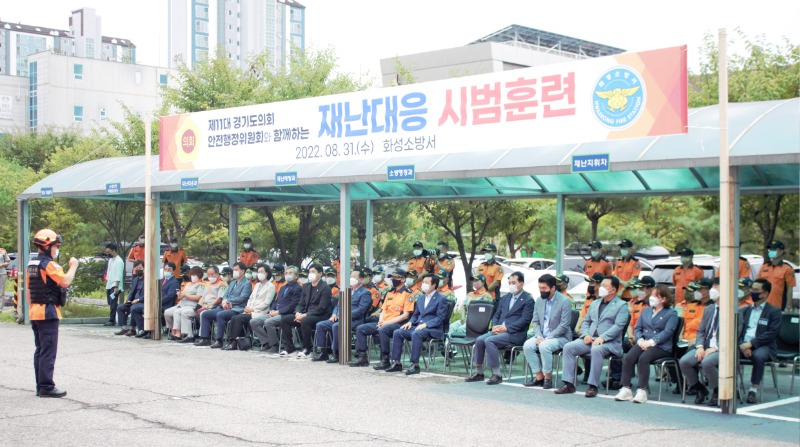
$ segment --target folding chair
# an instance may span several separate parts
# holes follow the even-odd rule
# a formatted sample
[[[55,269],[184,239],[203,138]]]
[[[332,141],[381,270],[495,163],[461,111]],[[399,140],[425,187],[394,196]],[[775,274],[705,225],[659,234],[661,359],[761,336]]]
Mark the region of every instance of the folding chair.
[[[431,339],[426,341],[428,354],[427,359],[423,356],[426,372],[428,370],[435,360],[436,351],[435,347],[441,346],[444,350],[448,336],[450,324],[450,320],[454,311],[456,300],[448,300],[446,317],[443,323],[443,337],[440,339]],[[445,351],[445,365],[448,362],[447,351]]]
[[[792,363],[791,375],[790,394],[793,394],[793,389],[796,371],[800,365],[800,316],[793,314],[784,314],[782,316],[781,326],[777,338],[777,360],[783,362]]]
[[[460,349],[467,374],[471,374],[471,366],[472,360],[471,349],[474,345],[478,337],[485,334],[489,331],[489,327],[496,302],[484,300],[477,300],[469,303],[467,311],[466,326],[466,337],[448,337],[445,345],[447,349],[450,345],[454,345]]]
[[[678,348],[678,344],[684,323],[684,319],[679,316],[677,326],[672,338],[672,349],[669,357],[665,357],[651,361],[650,366],[659,367],[658,377],[663,378],[665,367],[669,365],[674,368],[678,382],[677,386],[681,386],[680,382],[681,374],[679,367]],[[663,379],[659,383],[659,392],[658,401],[661,401],[663,384]]]

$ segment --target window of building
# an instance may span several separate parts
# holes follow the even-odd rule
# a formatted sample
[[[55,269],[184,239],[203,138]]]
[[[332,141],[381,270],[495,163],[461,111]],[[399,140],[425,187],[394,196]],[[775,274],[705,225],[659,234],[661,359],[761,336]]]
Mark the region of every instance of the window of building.
[[[160,84],[163,85],[167,85],[168,83],[168,74],[164,73],[165,74],[160,74]]]
[[[208,34],[208,22],[206,21],[200,20],[196,20],[195,23],[195,31],[197,32],[204,33]]]
[[[209,18],[208,13],[208,7],[203,6],[199,5],[195,5],[195,14],[196,18],[203,19],[207,19]]]
[[[38,78],[37,62],[31,62],[29,65],[28,73],[29,79],[29,130],[35,131],[38,124],[38,81],[37,76]]]
[[[74,106],[74,121],[77,122],[82,122],[83,120],[83,107],[81,106]]]
[[[197,47],[208,48],[208,36],[204,35],[196,35],[195,38]]]
[[[94,39],[92,38],[87,37],[86,40],[85,44],[86,56],[88,58],[94,58]]]
[[[105,108],[101,108],[100,111],[100,119],[101,121],[105,121],[106,119],[106,110]]]
[[[73,71],[74,79],[78,80],[82,80],[83,78],[83,65],[81,64],[74,64],[73,67]]]
[[[301,10],[296,8],[292,8],[291,11],[290,16],[290,20],[299,22],[303,20],[303,14]]]

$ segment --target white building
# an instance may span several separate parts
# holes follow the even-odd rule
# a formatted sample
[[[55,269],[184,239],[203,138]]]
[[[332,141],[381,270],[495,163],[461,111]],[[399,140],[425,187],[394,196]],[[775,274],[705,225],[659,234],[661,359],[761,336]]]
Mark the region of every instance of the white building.
[[[285,64],[292,50],[301,51],[305,49],[305,7],[294,0],[169,0],[168,5],[169,22],[168,41],[171,68],[176,68],[183,63],[192,65],[215,55],[217,51],[224,51],[228,58],[245,68],[249,56],[269,50],[273,66]]]
[[[624,52],[624,50],[583,40],[516,25],[512,25],[465,46],[383,59],[381,61],[382,82],[385,87],[404,82],[400,72],[407,71],[418,82],[422,82],[544,65],[594,57],[611,55]]]

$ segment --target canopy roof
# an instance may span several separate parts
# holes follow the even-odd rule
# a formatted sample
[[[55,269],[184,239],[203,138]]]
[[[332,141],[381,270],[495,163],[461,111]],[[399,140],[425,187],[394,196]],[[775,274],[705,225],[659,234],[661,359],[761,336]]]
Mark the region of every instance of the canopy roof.
[[[718,106],[689,110],[689,134],[547,147],[521,148],[499,151],[420,156],[399,156],[377,161],[363,160],[332,163],[303,163],[281,166],[256,166],[240,169],[158,171],[158,156],[152,158],[152,184],[154,192],[161,192],[161,201],[247,204],[251,206],[331,202],[339,202],[339,183],[351,183],[352,201],[536,198],[562,194],[572,196],[699,194],[716,192],[719,184],[719,143]],[[798,192],[800,188],[800,98],[786,100],[730,104],[729,112],[731,166],[739,166],[741,192]],[[79,164],[53,174],[31,186],[17,198],[24,199],[38,198],[42,188],[53,188],[53,197],[65,197],[122,200],[142,200],[145,189],[145,158],[139,156],[95,160]],[[571,155],[610,153],[610,172],[571,174]],[[416,166],[416,181],[387,182],[387,166],[408,165]],[[297,186],[275,187],[275,173],[297,171]],[[199,190],[181,191],[181,178],[198,178]],[[120,195],[106,195],[107,183],[120,183]]]

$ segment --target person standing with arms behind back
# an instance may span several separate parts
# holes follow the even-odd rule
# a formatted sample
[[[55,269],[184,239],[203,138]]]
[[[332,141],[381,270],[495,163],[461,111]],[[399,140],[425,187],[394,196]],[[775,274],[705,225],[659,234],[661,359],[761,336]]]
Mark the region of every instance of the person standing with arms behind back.
[[[79,263],[77,259],[70,258],[68,271],[65,275],[63,269],[53,260],[58,258],[62,238],[50,229],[42,229],[34,235],[33,242],[38,251],[37,259],[30,261],[26,269],[26,288],[29,298],[29,314],[35,342],[34,362],[37,396],[58,398],[66,396],[66,391],[57,389],[53,380],[54,366],[57,353],[59,320],[61,319],[61,308],[66,302],[66,290],[72,283]]]
[[[110,308],[109,321],[103,324],[105,326],[114,326],[117,313],[118,301],[119,296],[124,286],[125,263],[118,254],[116,245],[112,243],[106,244],[106,254],[109,258],[106,274],[106,288],[107,302]]]

